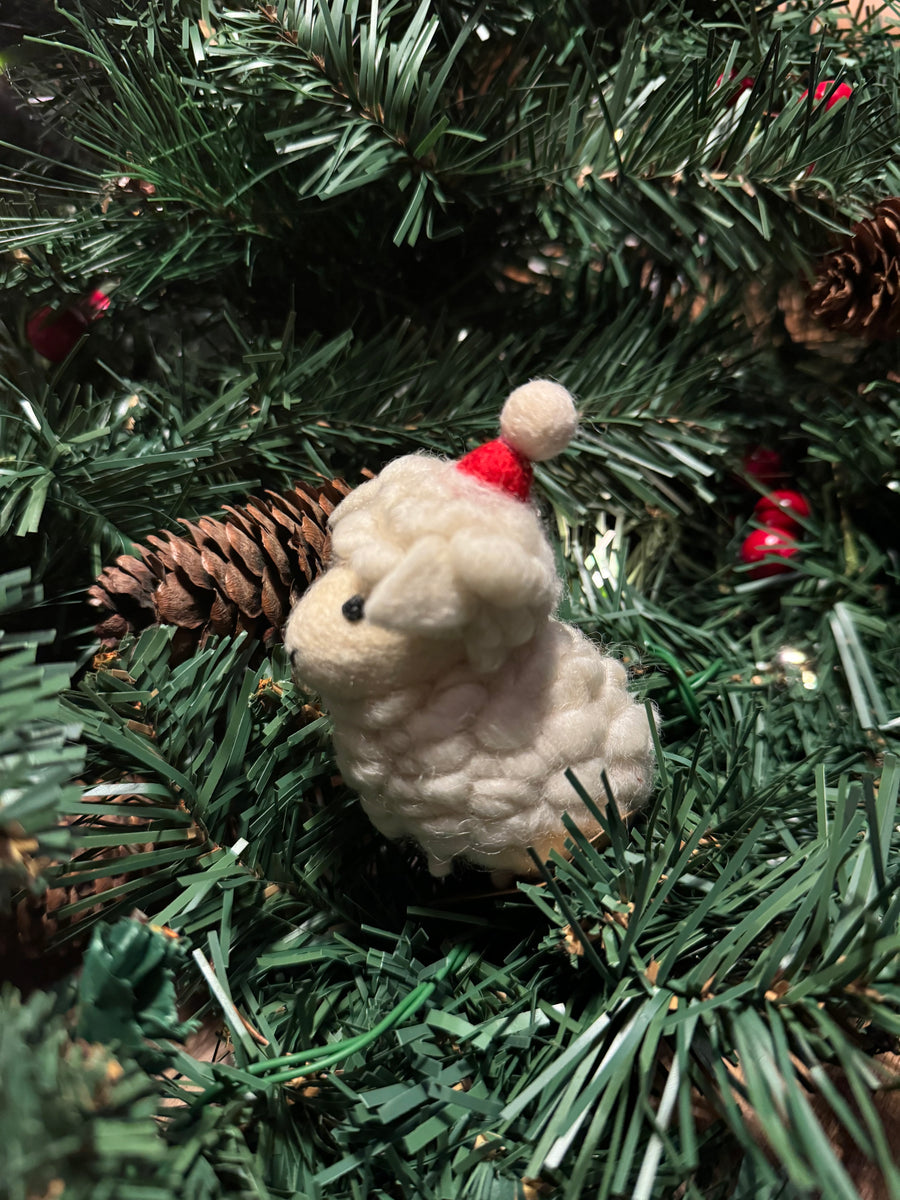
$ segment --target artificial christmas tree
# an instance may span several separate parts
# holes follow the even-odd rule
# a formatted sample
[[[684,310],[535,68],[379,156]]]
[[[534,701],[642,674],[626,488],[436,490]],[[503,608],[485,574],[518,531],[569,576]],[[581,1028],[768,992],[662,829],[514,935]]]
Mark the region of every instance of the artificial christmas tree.
[[[4,1062],[16,1064],[26,1151],[3,1162],[0,1187],[12,1196],[501,1198],[897,1196],[900,1186],[890,1105],[900,1021],[896,723],[900,709],[896,458],[900,397],[889,207],[900,192],[899,41],[893,6],[565,0],[539,5],[439,0],[362,6],[345,0],[220,4],[213,0],[63,0],[14,12],[7,75],[20,106],[6,124],[0,229],[6,305],[0,329],[0,557],[11,576],[0,684],[10,782],[0,787],[1,879],[21,923],[3,964],[26,990],[37,949],[50,999],[9,1000]],[[419,852],[378,835],[334,766],[328,720],[293,682],[285,649],[235,629],[121,628],[103,651],[85,595],[96,579],[147,595],[129,562],[143,544],[195,602],[214,595],[193,530],[205,529],[238,574],[221,594],[232,602],[283,575],[242,542],[256,498],[380,471],[392,458],[422,451],[460,460],[493,434],[497,399],[526,379],[551,377],[575,396],[582,422],[569,452],[535,467],[534,485],[564,584],[559,615],[627,664],[635,694],[665,714],[654,793],[628,829],[609,807],[603,839],[572,838],[533,879],[498,894],[465,870],[437,881]],[[809,503],[788,573],[755,579],[739,554],[757,498],[782,488]],[[55,364],[29,343],[29,319],[44,308],[64,313],[99,287],[110,306]],[[178,1006],[156,1007],[176,971]],[[802,307],[809,291],[837,331]],[[97,930],[80,975],[73,964]]]

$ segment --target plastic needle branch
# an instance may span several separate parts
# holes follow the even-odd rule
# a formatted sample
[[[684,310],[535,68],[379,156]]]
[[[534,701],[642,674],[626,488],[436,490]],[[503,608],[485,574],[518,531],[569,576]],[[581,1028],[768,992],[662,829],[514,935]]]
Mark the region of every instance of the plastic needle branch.
[[[254,1063],[243,1069],[249,1074],[261,1077],[260,1082],[270,1086],[288,1083],[313,1071],[321,1071],[334,1066],[351,1055],[366,1048],[386,1032],[398,1026],[421,1007],[429,998],[442,980],[460,968],[470,952],[470,945],[460,944],[452,949],[444,962],[431,978],[419,984],[372,1028],[351,1038],[317,1047],[300,1050],[283,1056]],[[198,1106],[211,1102],[224,1090],[221,1082],[201,1093],[197,1100]]]

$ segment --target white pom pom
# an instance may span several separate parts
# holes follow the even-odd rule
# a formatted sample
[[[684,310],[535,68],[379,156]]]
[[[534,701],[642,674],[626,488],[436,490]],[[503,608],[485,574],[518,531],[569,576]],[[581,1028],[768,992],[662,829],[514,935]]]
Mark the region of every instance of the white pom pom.
[[[577,424],[577,416],[573,400],[566,388],[547,380],[536,380],[517,388],[509,396],[500,414],[500,432],[506,442],[530,461],[539,462],[556,456],[566,447],[574,435]]]

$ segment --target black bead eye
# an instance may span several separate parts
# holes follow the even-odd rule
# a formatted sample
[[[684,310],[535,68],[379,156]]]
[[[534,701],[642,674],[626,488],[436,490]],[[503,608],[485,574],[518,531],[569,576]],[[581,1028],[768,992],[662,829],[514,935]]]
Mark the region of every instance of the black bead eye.
[[[364,618],[364,598],[360,595],[355,595],[346,601],[342,606],[342,614],[348,621],[355,622]]]

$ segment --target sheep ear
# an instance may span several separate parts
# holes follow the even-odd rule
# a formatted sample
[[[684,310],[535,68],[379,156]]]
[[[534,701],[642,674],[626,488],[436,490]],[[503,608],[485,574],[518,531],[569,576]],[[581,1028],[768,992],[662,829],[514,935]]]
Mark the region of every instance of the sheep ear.
[[[527,551],[517,539],[489,533],[475,534],[455,534],[451,542],[451,552],[458,577],[468,592],[482,600],[504,609],[518,609],[524,606],[551,609],[558,597],[559,583],[551,551],[542,540],[538,547]]]
[[[365,617],[377,625],[404,633],[438,636],[451,633],[464,627],[471,615],[471,602],[461,591],[454,571],[448,541],[436,536],[421,538],[405,555],[403,559],[376,584],[365,603]]]

